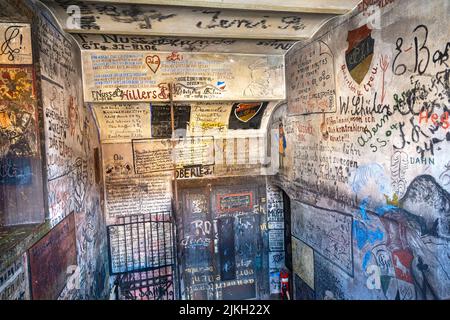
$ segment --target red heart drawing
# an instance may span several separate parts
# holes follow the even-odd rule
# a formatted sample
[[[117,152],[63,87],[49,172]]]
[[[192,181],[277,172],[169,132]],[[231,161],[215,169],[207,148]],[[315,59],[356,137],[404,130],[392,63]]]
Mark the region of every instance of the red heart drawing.
[[[153,73],[156,73],[160,66],[161,61],[160,60],[159,56],[155,55],[151,56],[147,56],[145,61],[147,65]]]

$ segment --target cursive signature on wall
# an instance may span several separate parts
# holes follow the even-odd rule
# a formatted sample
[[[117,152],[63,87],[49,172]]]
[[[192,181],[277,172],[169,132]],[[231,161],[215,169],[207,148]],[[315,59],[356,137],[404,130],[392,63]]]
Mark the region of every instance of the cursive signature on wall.
[[[15,55],[19,54],[22,48],[23,35],[21,34],[20,29],[23,26],[17,25],[14,25],[7,27],[4,33],[4,39],[1,45],[0,50],[0,55],[7,55],[8,60],[10,61],[14,61],[15,59]],[[17,39],[18,37],[19,42],[19,46],[14,48],[13,46],[14,44],[14,40]]]

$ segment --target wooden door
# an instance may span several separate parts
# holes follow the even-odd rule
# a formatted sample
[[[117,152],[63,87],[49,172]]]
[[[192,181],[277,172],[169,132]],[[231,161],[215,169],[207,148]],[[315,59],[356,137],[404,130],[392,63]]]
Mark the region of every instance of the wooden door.
[[[181,218],[179,231],[180,271],[182,286],[182,295],[184,299],[206,299],[210,300],[247,299],[257,299],[255,262],[261,255],[261,245],[260,216],[257,189],[252,186],[224,187],[214,186],[210,188],[185,189],[180,191],[182,204]]]

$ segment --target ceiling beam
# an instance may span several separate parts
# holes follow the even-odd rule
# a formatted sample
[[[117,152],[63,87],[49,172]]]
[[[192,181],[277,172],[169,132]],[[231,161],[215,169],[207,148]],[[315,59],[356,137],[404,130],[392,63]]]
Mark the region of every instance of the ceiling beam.
[[[267,0],[163,0],[165,1],[157,0],[84,0],[87,2],[106,2],[118,4],[142,4],[157,5],[182,6],[212,8],[250,10],[269,11],[278,11],[302,13],[344,14],[354,8],[359,2],[359,0],[285,0],[281,1]]]
[[[246,39],[304,40],[310,38],[320,27],[323,23],[335,16],[330,14],[258,11],[227,9],[184,7],[149,5],[109,4],[102,2],[70,1],[58,1],[42,0],[53,13],[64,30],[71,33],[122,34],[157,36],[187,37]],[[78,15],[77,19],[72,19]]]
[[[161,37],[153,36],[118,35],[104,34],[86,34],[78,33],[73,35],[75,39],[83,50],[127,51],[152,51],[173,52],[173,51],[186,52],[234,53],[253,54],[284,55],[297,41],[265,40],[235,39],[199,38]]]

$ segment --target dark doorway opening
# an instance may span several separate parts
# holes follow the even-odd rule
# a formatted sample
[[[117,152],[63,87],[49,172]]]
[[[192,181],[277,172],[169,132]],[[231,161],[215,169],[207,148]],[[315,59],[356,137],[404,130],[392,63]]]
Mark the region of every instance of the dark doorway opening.
[[[290,284],[289,289],[289,294],[292,300],[293,298],[293,287],[294,281],[293,275],[292,256],[291,233],[291,210],[290,199],[288,195],[282,190],[283,200],[284,222],[284,231],[285,253],[285,265],[289,272],[290,276],[289,281]]]

